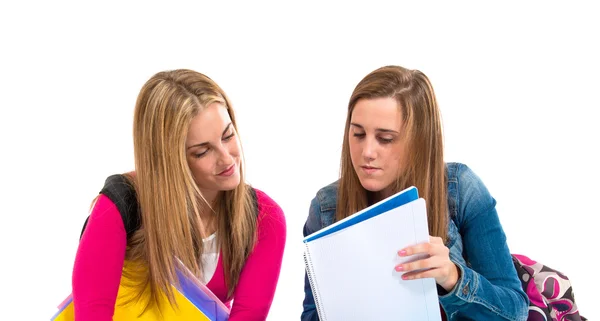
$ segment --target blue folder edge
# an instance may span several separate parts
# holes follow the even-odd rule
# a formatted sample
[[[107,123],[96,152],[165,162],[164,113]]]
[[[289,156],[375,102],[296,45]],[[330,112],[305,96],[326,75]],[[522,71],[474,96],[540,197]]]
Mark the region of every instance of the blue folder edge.
[[[195,282],[188,277],[179,269],[176,269],[180,285],[177,289],[197,308],[211,320],[216,321],[226,321],[229,317],[229,312],[221,308],[217,302],[195,284]],[[58,307],[58,311],[50,318],[51,321],[56,319],[61,312],[73,301],[72,295],[69,295],[62,304]]]
[[[60,314],[73,300],[73,298],[71,294],[61,303],[61,304],[58,308],[59,310],[51,317],[51,321],[56,319]]]
[[[306,237],[302,242],[306,243],[333,233],[378,215],[386,212],[394,208],[407,204],[418,199],[418,191],[416,187],[412,186],[398,193],[355,214],[330,226],[328,229],[318,231]]]
[[[177,269],[177,273],[179,280],[179,285],[178,290],[193,304],[211,320],[216,321],[226,321],[229,317],[229,312],[220,307],[219,303],[214,301],[219,299],[217,298],[212,298],[200,288],[196,284],[191,278],[186,276],[180,269]]]

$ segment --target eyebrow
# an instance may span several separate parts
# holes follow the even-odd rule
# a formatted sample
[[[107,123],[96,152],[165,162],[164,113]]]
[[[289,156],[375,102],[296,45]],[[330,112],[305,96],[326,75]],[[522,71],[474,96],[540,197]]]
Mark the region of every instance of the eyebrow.
[[[387,133],[394,133],[399,134],[399,132],[390,129],[380,128],[376,128],[376,131]],[[364,130],[364,127],[362,125],[354,123],[350,123],[351,125],[359,128]]]
[[[187,147],[188,150],[195,147],[201,147],[205,146],[209,144],[208,142],[205,142],[197,144]],[[225,134],[229,129],[232,125],[231,121],[226,127],[222,133],[222,136],[226,135]]]

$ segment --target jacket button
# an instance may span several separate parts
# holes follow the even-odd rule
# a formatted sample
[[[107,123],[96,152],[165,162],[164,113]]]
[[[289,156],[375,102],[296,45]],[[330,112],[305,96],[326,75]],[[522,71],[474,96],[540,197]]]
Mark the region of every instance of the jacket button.
[[[469,292],[469,286],[468,284],[464,286],[462,290],[463,295],[467,295]]]

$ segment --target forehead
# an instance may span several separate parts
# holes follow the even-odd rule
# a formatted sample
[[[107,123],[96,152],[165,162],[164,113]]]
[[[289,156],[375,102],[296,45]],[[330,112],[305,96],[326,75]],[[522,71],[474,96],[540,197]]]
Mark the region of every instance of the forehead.
[[[402,114],[397,101],[389,97],[384,98],[362,99],[358,100],[354,107],[351,118],[351,122],[362,126],[366,128],[382,128],[396,130],[400,129],[402,121]]]
[[[191,145],[208,141],[215,139],[220,139],[226,126],[232,121],[226,107],[220,103],[212,103],[200,111],[192,120],[189,127],[187,138],[188,145]]]

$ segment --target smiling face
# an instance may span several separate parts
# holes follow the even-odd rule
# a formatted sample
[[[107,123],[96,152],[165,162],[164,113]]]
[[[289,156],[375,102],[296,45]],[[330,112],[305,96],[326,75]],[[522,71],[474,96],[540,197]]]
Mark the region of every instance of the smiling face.
[[[402,114],[397,102],[392,98],[361,99],[357,101],[352,112],[348,137],[350,153],[352,164],[362,186],[368,191],[377,193],[382,198],[391,195],[391,185],[402,172],[402,165],[406,153],[402,138]]]
[[[219,103],[212,103],[198,113],[191,121],[186,140],[186,153],[188,165],[202,194],[207,201],[212,202],[220,191],[232,190],[238,186],[240,182],[241,149],[234,126],[225,106]]]

